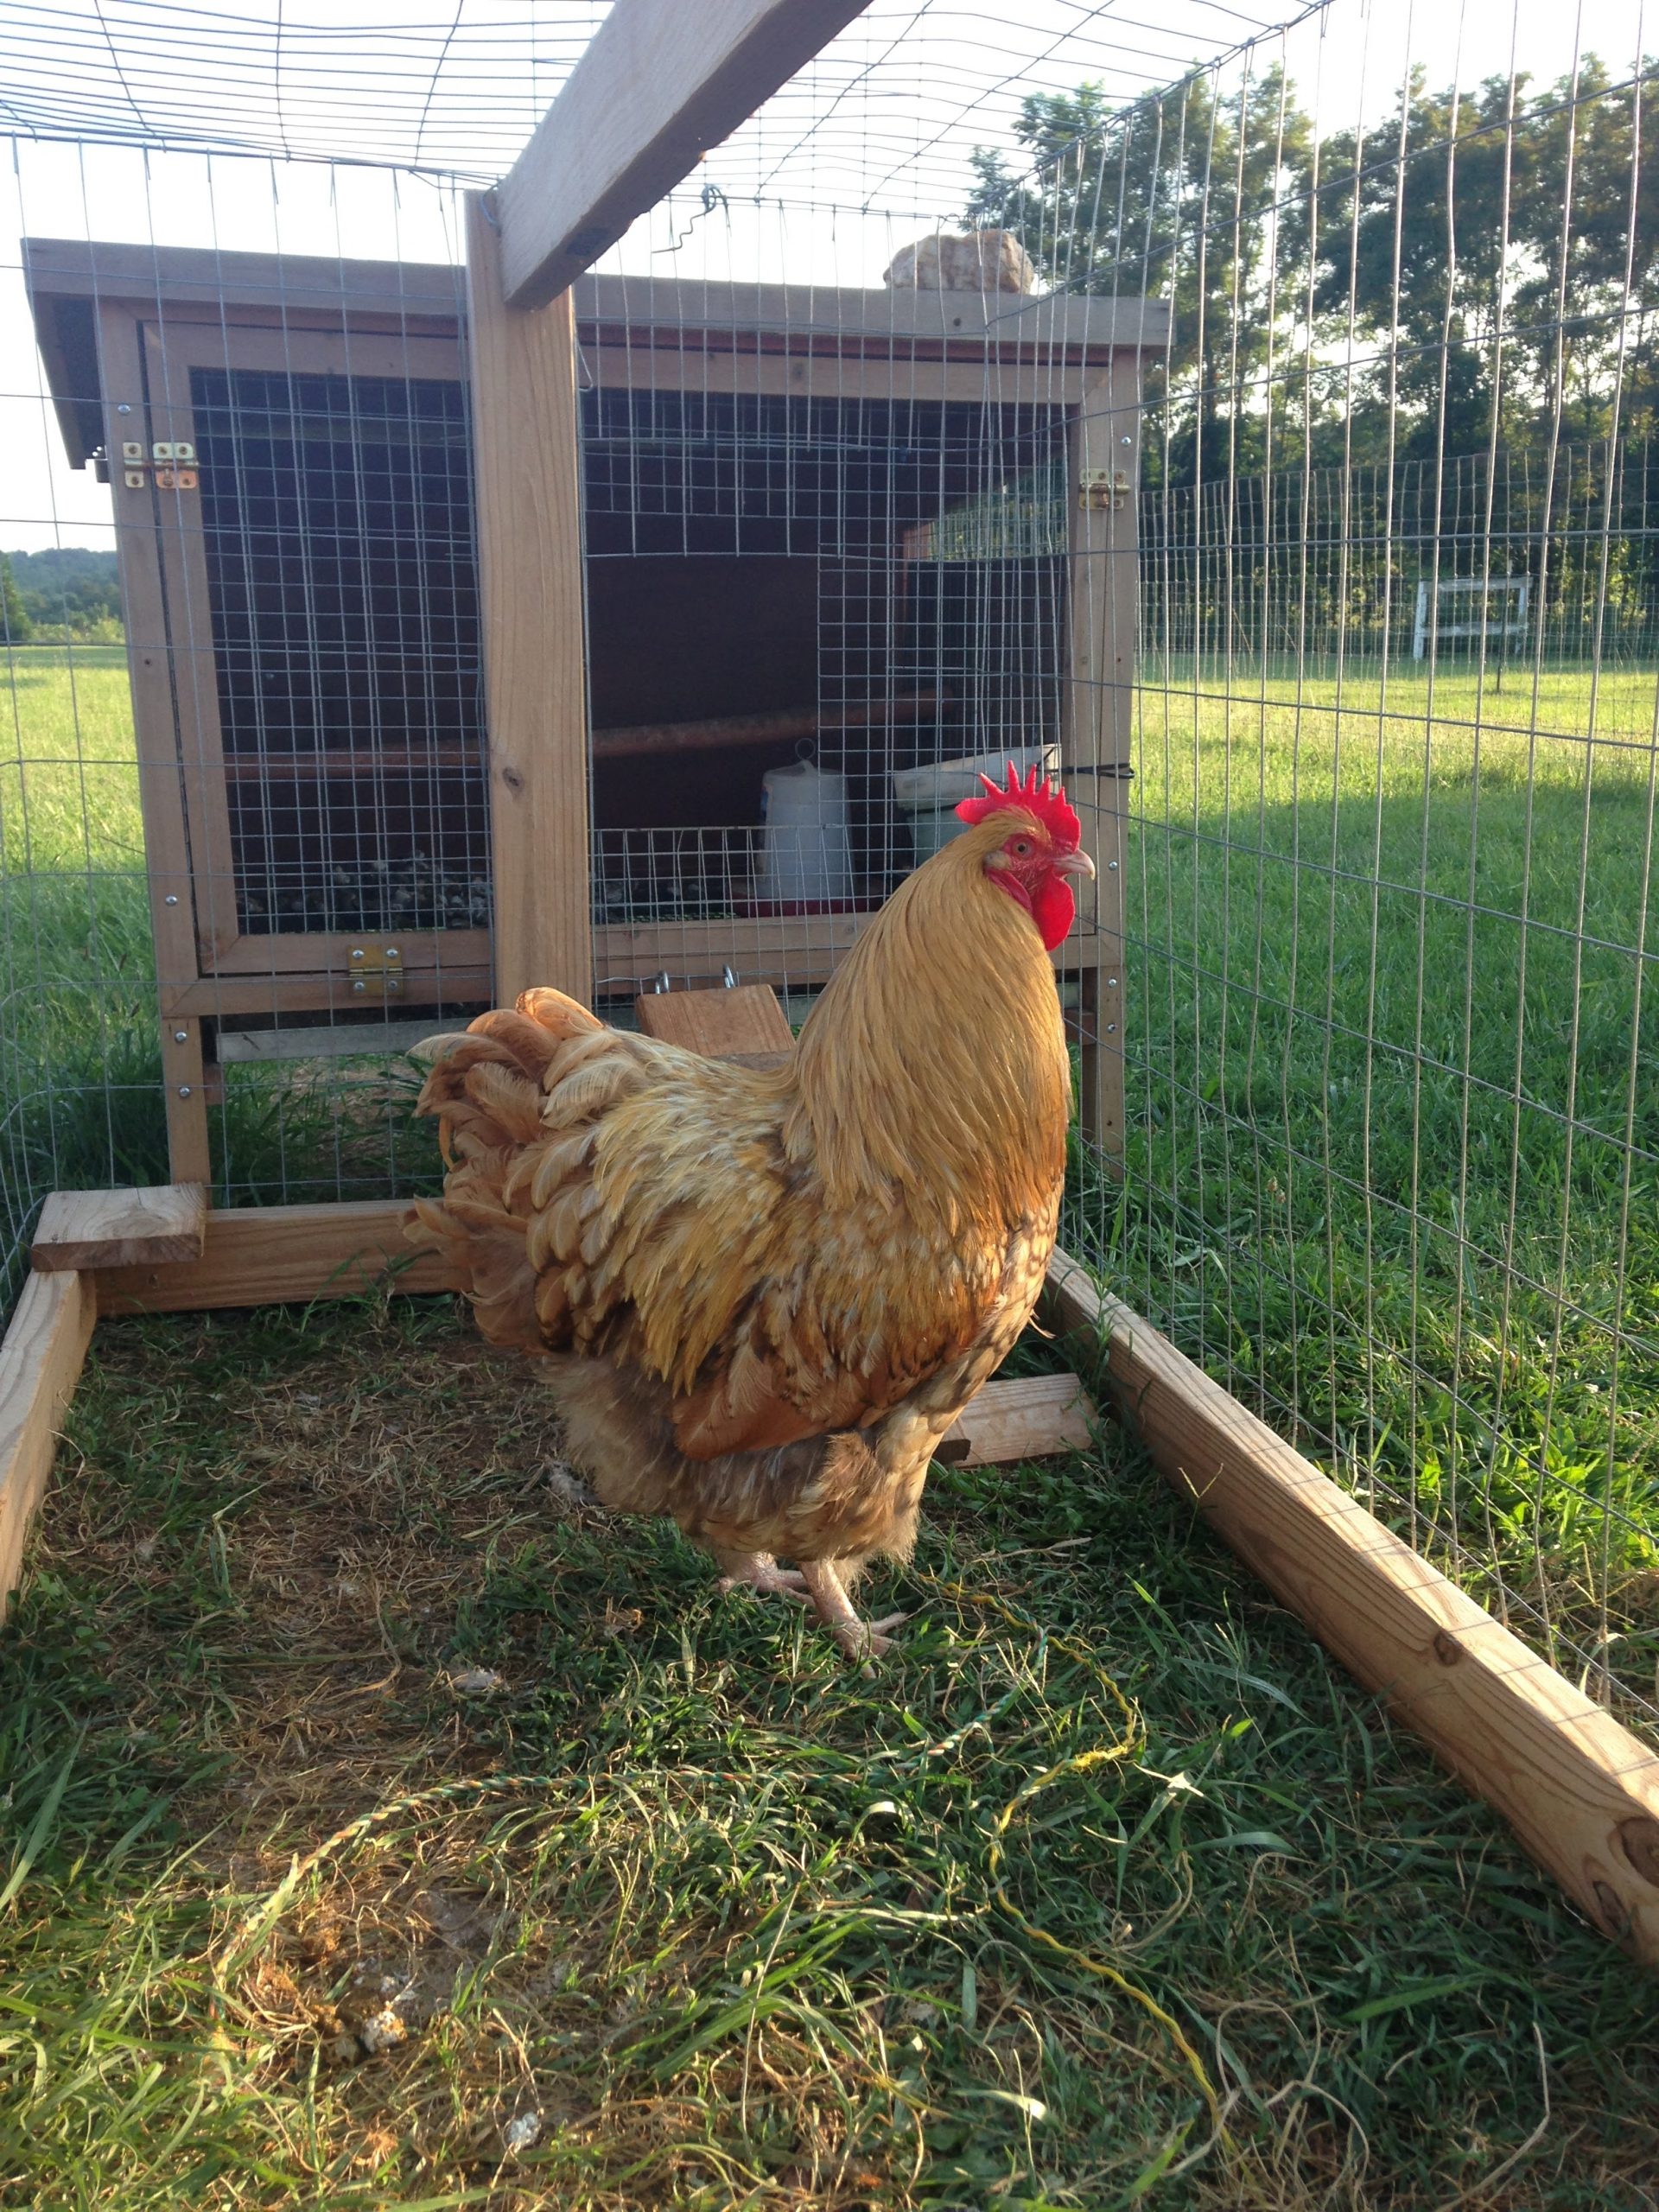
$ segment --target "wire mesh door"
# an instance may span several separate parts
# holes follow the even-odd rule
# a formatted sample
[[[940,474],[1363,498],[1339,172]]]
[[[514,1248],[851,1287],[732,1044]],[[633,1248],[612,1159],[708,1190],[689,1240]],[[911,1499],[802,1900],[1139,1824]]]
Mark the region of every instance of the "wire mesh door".
[[[147,333],[150,428],[162,448],[191,453],[200,488],[156,487],[202,970],[221,976],[362,968],[366,940],[396,938],[401,990],[413,997],[439,960],[486,960],[489,887],[467,411],[458,347],[446,340],[227,327],[173,320]]]

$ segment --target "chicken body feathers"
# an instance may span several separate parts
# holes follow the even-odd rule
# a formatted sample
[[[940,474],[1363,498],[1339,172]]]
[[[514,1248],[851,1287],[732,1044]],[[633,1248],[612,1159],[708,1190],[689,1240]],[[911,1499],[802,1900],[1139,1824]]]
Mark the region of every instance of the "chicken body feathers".
[[[1014,1344],[1034,1303],[1055,1235],[1071,1078],[1051,969],[1027,918],[980,875],[972,832],[900,889],[836,975],[787,1065],[762,1071],[707,1059],[663,1041],[609,1030],[564,994],[543,988],[480,1019],[441,1052],[422,1094],[423,1110],[438,1115],[448,1173],[442,1201],[417,1201],[418,1230],[449,1246],[488,1339],[546,1356],[575,1447],[602,1498],[620,1510],[667,1512],[717,1551],[774,1550],[801,1560],[906,1548],[932,1446]],[[917,1033],[917,971],[931,961],[938,1033]]]

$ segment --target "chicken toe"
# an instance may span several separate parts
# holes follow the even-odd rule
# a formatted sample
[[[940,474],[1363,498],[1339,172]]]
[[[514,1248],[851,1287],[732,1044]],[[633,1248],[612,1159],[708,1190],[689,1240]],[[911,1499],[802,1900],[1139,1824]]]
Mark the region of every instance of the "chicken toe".
[[[901,1611],[867,1623],[858,1613],[832,1560],[824,1560],[804,1563],[801,1574],[820,1619],[849,1657],[865,1660],[887,1654],[895,1648],[893,1639],[883,1632],[901,1624],[908,1617]]]
[[[772,1554],[760,1553],[721,1554],[721,1563],[728,1570],[716,1586],[721,1595],[738,1588],[749,1587],[760,1593],[781,1596],[793,1602],[806,1604],[812,1602],[807,1592],[808,1586],[802,1573],[779,1567]]]

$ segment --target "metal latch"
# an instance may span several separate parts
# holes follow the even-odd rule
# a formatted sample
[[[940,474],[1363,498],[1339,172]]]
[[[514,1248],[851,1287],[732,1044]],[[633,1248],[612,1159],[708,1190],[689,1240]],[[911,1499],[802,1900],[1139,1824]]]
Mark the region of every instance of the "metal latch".
[[[403,989],[402,952],[396,944],[367,944],[353,946],[349,952],[352,995],[384,1000],[400,996]]]
[[[154,443],[147,454],[142,441],[126,441],[122,443],[121,454],[124,486],[142,491],[149,480],[149,473],[153,467],[155,482],[158,489],[192,493],[200,487],[196,449],[188,441],[161,441]]]
[[[1126,507],[1132,487],[1128,472],[1121,469],[1083,471],[1079,479],[1078,504],[1084,509],[1106,509],[1120,511]]]

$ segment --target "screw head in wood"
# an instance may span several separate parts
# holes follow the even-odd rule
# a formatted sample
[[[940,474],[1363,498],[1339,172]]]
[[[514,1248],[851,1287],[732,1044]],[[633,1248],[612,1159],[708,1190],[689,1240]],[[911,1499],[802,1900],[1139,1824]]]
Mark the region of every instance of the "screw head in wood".
[[[182,1043],[188,1040],[188,1033],[187,1029],[176,1029],[173,1033],[175,1042]]]
[[[165,894],[164,904],[168,906],[176,906],[179,902],[178,896],[175,894]]]
[[[180,1085],[178,1094],[181,1098],[188,1098],[192,1094],[191,1085]]]

